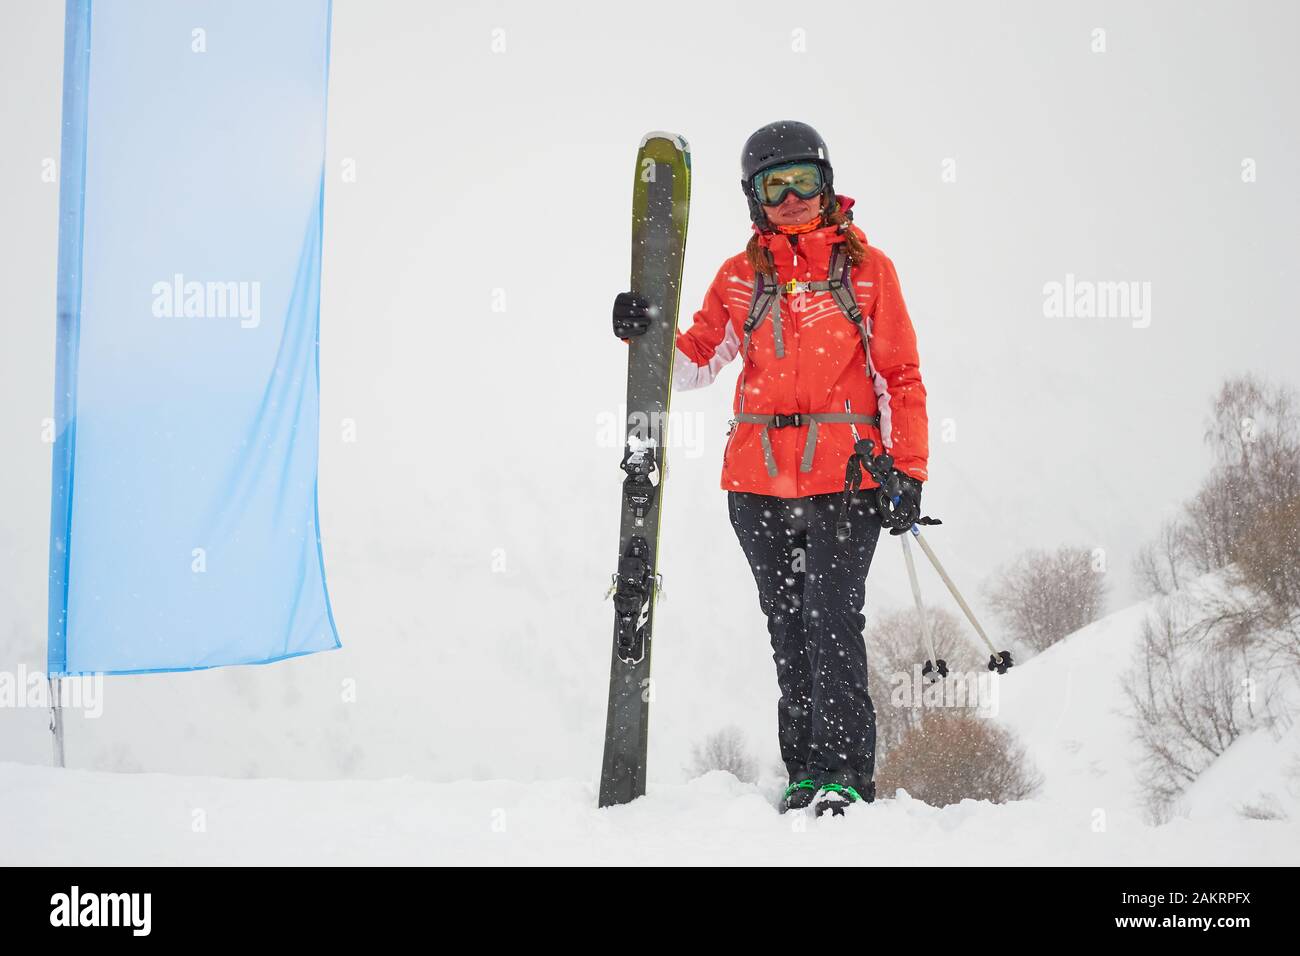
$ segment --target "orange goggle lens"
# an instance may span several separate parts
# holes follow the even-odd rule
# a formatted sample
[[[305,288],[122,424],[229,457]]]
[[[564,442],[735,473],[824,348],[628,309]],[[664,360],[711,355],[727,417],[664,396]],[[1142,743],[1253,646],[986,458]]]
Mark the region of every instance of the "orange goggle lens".
[[[764,170],[755,175],[753,182],[755,194],[762,205],[776,205],[782,202],[789,193],[793,192],[801,199],[812,199],[825,188],[821,169],[816,163],[791,163]]]

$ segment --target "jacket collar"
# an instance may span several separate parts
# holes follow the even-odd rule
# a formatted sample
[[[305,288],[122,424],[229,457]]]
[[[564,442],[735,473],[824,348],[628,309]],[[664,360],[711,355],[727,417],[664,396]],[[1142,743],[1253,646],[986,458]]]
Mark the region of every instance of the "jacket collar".
[[[831,249],[835,245],[844,241],[844,235],[839,226],[827,225],[806,233],[792,236],[777,232],[764,232],[755,227],[761,245],[769,251],[779,272],[789,271],[797,254],[799,259],[825,266],[829,263]],[[847,214],[855,203],[851,197],[837,195],[838,207]],[[850,221],[846,228],[855,231],[865,243],[865,235]]]

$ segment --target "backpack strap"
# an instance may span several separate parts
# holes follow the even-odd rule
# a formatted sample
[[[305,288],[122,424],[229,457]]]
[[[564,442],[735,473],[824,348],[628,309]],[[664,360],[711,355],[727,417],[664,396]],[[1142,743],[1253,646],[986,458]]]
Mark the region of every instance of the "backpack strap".
[[[773,332],[776,358],[783,358],[785,354],[780,307],[780,297],[781,287],[773,277],[768,281],[762,273],[756,273],[754,287],[746,320],[743,327],[746,335],[744,349],[746,355],[750,334],[759,327],[770,310],[773,318]]]
[[[828,283],[828,290],[843,314],[858,330],[864,349],[868,378],[873,380],[870,352],[870,341],[871,333],[869,321],[862,314],[857,304],[852,285],[850,268],[851,264],[844,243],[837,243],[833,250],[829,272],[831,279]]]
[[[870,351],[871,323],[861,312],[853,290],[851,276],[851,264],[845,245],[842,241],[833,247],[829,264],[827,279],[807,282],[791,282],[786,289],[791,292],[804,291],[829,292],[845,318],[855,326],[861,339],[866,359],[866,374],[874,389],[874,373],[872,368]]]
[[[745,374],[748,364],[751,338],[753,333],[761,324],[769,309],[778,299],[779,287],[774,281],[768,286],[762,273],[756,273],[753,291],[746,319],[743,325],[743,340],[740,353],[742,361],[742,368],[739,387],[740,392],[739,409],[743,414],[745,395]],[[779,358],[784,354],[783,344],[780,333],[779,310],[774,308],[774,330]]]

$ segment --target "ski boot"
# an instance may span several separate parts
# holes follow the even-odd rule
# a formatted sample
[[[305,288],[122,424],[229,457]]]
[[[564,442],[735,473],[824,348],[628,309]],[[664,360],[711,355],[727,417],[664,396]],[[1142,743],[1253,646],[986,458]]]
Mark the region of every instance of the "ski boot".
[[[812,811],[818,818],[828,812],[835,816],[842,816],[849,805],[857,803],[873,803],[875,792],[874,783],[867,784],[862,792],[850,785],[828,781],[819,788],[812,801]]]
[[[810,777],[792,782],[785,790],[779,809],[782,814],[792,810],[802,810],[811,805],[818,792],[816,785]]]

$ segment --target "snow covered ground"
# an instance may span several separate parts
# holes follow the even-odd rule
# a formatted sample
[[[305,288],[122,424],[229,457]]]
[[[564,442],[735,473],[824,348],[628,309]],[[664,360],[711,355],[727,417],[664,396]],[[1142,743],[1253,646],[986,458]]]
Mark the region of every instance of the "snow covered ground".
[[[778,815],[773,808],[781,783],[774,778],[754,787],[718,771],[688,784],[652,784],[648,796],[626,807],[598,810],[593,780],[428,782],[408,777],[369,781],[247,780],[158,774],[119,774],[0,763],[0,812],[16,825],[0,850],[0,864],[531,864],[554,863],[657,864],[817,864],[930,865],[1021,864],[1086,865],[1279,865],[1300,863],[1300,781],[1287,771],[1300,747],[1294,730],[1277,737],[1263,730],[1242,738],[1189,791],[1180,816],[1162,827],[1146,823],[1134,778],[1132,751],[1119,688],[1149,606],[1144,602],[1101,619],[999,681],[998,718],[1020,735],[1046,782],[1033,800],[1001,806],[971,801],[938,810],[902,794],[834,820]],[[1240,809],[1262,802],[1283,813],[1284,819],[1248,819]]]
[[[1101,865],[1295,864],[1300,853],[1300,823],[1250,820],[1231,814],[1149,828],[1135,814],[1113,813],[1104,832],[1096,832],[1087,801],[1045,799],[1000,806],[970,801],[939,810],[904,796],[837,818],[780,817],[771,807],[771,796],[718,771],[690,785],[652,786],[649,795],[625,807],[597,810],[591,782],[432,784],[414,780],[316,782],[109,774],[0,764],[0,800],[8,820],[20,821],[0,851],[1,864],[140,865],[171,864],[750,864],[965,865],[992,864]],[[200,811],[206,830],[194,831]]]
[[[597,810],[591,782],[432,784],[414,780],[315,782],[111,774],[0,764],[0,801],[7,819],[19,822],[0,851],[0,864],[139,865],[176,864],[681,864],[956,865],[999,864],[1097,865],[1294,864],[1300,854],[1300,823],[1252,820],[1229,815],[1148,828],[1132,814],[1114,813],[1105,832],[1094,832],[1086,802],[1046,799],[1001,806],[970,801],[939,810],[905,797],[881,802],[839,819],[778,816],[767,794],[718,771],[690,785],[653,786],[648,796],[625,807]],[[204,815],[205,832],[194,832],[198,812]]]

